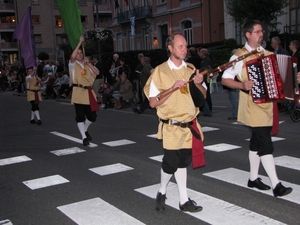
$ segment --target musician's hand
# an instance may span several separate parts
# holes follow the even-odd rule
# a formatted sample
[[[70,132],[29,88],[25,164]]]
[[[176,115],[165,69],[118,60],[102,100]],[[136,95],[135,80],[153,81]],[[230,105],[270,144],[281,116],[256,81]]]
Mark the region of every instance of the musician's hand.
[[[80,40],[79,38],[80,42],[84,42],[85,40],[86,39],[82,36],[80,36]]]
[[[196,83],[201,84],[203,81],[203,76],[199,71],[197,68],[195,76],[193,77],[194,83]]]
[[[255,82],[250,80],[242,83],[243,85],[242,84],[243,88],[241,89],[246,90],[251,90],[254,84],[254,83]]]
[[[84,64],[88,64],[90,62],[88,57],[84,57]]]
[[[298,72],[297,77],[297,81],[299,85],[300,83],[300,72]]]
[[[187,85],[187,82],[182,80],[178,80],[173,84],[172,89],[176,89],[179,88],[179,89]]]

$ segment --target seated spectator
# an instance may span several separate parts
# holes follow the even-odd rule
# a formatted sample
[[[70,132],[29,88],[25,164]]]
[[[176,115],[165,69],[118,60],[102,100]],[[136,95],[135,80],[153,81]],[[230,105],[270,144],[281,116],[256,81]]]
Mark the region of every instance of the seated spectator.
[[[117,72],[117,74],[121,76],[124,71],[127,75],[127,80],[128,78],[131,83],[133,80],[131,76],[131,70],[129,66],[125,63],[125,58],[120,58],[120,66],[116,68]]]
[[[70,84],[70,82],[69,77],[67,73],[64,74],[60,72],[55,73],[57,74],[58,78],[56,79],[59,79],[55,81],[54,84],[53,90],[55,95],[54,97],[59,96],[66,90],[64,89],[68,89]]]
[[[10,71],[7,77],[6,86],[5,92],[6,91],[12,91],[17,90],[17,85],[18,87],[19,81],[17,79],[17,71],[13,70],[14,71]]]
[[[120,77],[121,81],[120,90],[118,91],[114,91],[112,95],[112,96],[115,100],[116,103],[115,108],[116,110],[123,108],[122,103],[122,101],[127,101],[129,100],[133,97],[132,84],[127,78],[127,74],[124,72],[123,72]]]
[[[102,98],[102,104],[105,105],[104,109],[109,108],[107,107],[112,106],[111,101],[112,95],[115,91],[119,91],[120,89],[121,82],[120,77],[118,74],[115,78],[116,81],[113,86],[110,92],[108,93],[103,93]]]
[[[98,93],[97,94],[97,103],[101,104],[100,107],[100,108],[104,109],[102,108],[105,108],[107,102],[103,102],[103,96],[104,94],[108,94],[110,93],[112,89],[110,88],[109,84],[105,82],[106,83],[100,83],[100,88]]]
[[[53,86],[54,82],[56,79],[55,75],[52,72],[48,71],[47,78],[43,83],[43,88],[42,86],[41,90],[45,91],[42,93],[43,99],[47,99],[52,96],[53,92]]]
[[[26,93],[26,73],[22,73],[24,72],[18,74],[18,81],[19,81],[17,89],[18,93]]]

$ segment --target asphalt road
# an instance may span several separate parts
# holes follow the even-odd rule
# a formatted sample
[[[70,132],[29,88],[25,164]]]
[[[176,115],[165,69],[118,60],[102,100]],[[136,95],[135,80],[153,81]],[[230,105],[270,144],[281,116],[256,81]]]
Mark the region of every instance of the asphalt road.
[[[67,101],[45,100],[40,104],[42,125],[30,124],[30,105],[24,96],[19,96],[12,92],[0,93],[0,175],[0,224],[28,225],[119,224],[268,224],[299,224],[300,218],[300,157],[299,144],[300,122],[293,122],[288,114],[280,113],[280,130],[274,141],[274,157],[278,160],[277,173],[283,184],[287,186],[291,184],[294,189],[291,195],[281,198],[273,197],[271,191],[259,192],[246,187],[249,169],[248,154],[248,139],[250,134],[247,128],[226,119],[230,116],[230,103],[226,94],[220,89],[212,94],[213,108],[213,117],[200,116],[198,120],[205,130],[206,166],[195,170],[188,168],[188,185],[190,197],[205,208],[202,212],[194,214],[183,213],[178,210],[178,197],[174,177],[169,185],[167,193],[167,209],[162,213],[156,213],[155,208],[155,197],[160,177],[160,164],[159,159],[162,154],[161,143],[151,136],[156,133],[158,121],[154,109],[147,109],[143,115],[134,114],[130,108],[119,110],[108,109],[99,111],[96,123],[91,125],[89,132],[93,138],[92,142],[96,147],[88,147],[76,142],[80,135],[76,125],[74,107]],[[59,155],[52,152],[57,151],[75,151],[74,154]],[[48,177],[54,178],[54,183],[47,184],[45,180],[32,181]],[[265,182],[269,182],[264,171],[261,166],[260,174]]]

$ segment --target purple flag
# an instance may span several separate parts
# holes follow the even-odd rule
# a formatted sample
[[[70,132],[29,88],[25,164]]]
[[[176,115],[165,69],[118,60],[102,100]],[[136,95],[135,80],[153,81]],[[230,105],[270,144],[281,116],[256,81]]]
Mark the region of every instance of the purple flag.
[[[36,66],[36,62],[35,47],[33,41],[33,30],[31,12],[31,6],[29,6],[24,15],[22,19],[19,23],[14,32],[13,37],[15,39],[16,39],[20,40],[21,48],[21,56],[22,56],[24,60],[24,64],[25,68],[31,67],[35,67]]]

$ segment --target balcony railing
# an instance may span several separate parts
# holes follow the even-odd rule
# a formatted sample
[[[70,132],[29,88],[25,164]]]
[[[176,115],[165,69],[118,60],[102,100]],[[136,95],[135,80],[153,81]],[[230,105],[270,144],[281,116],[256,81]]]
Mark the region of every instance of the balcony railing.
[[[152,6],[147,5],[149,6],[145,6],[137,8],[136,8],[126,11],[122,12],[117,14],[117,19],[118,23],[127,22],[129,22],[131,17],[135,17],[135,19],[139,19],[148,17],[152,16]]]
[[[12,3],[0,3],[0,10],[15,10],[14,4]]]
[[[4,43],[0,43],[1,48],[0,46],[1,51],[11,49],[17,49],[18,47],[18,43],[16,42],[6,42]]]
[[[16,27],[16,23],[0,23],[0,28],[1,30],[8,29],[15,29]]]

